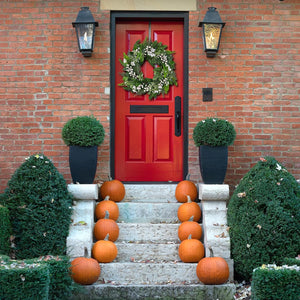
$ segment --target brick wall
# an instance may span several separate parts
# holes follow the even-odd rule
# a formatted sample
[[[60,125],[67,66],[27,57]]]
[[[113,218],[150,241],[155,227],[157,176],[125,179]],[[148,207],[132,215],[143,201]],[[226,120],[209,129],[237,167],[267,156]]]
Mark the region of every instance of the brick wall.
[[[200,16],[204,16],[210,3],[217,7],[222,19],[226,23],[221,40],[221,48],[216,59],[207,59],[203,54],[200,32],[196,26],[199,18],[198,14],[191,15],[190,24],[190,95],[190,135],[197,121],[207,116],[214,116],[223,117],[233,122],[237,131],[237,136],[234,146],[229,147],[229,167],[226,178],[227,182],[236,184],[240,179],[258,160],[260,156],[272,155],[280,162],[298,179],[300,178],[300,119],[299,78],[300,38],[299,34],[300,24],[300,2],[296,0],[287,0],[283,2],[272,0],[258,1],[221,0],[217,1],[199,1]],[[198,92],[204,87],[213,87],[214,101],[202,103]],[[192,173],[196,174],[193,178],[198,178],[196,162],[197,158],[197,150],[191,145],[190,152],[190,160],[193,164]]]
[[[237,131],[237,138],[233,146],[229,147],[229,168],[227,174],[226,183],[237,184],[239,180],[256,162],[260,156],[272,155],[287,167],[296,178],[300,178],[300,157],[299,52],[300,4],[298,0],[228,0],[202,1],[198,0],[199,11],[190,13],[189,44],[189,171],[193,180],[200,181],[197,149],[192,142],[192,129],[198,121],[208,116],[214,116],[226,118],[234,123]],[[61,138],[61,129],[65,122],[74,116],[94,114],[104,125],[106,132],[105,140],[99,151],[99,162],[96,181],[105,180],[109,172],[109,130],[110,97],[108,92],[110,85],[110,42],[109,27],[110,15],[108,11],[100,11],[98,0],[84,2],[77,0],[63,1],[55,0],[41,1],[16,0],[0,2],[0,114],[1,118],[0,135],[0,193],[4,190],[10,177],[27,156],[41,152],[50,158],[69,183],[68,150]],[[201,32],[197,22],[203,18],[208,6],[217,6],[225,25],[218,56],[208,60],[203,52]],[[99,24],[96,33],[94,54],[91,58],[85,58],[78,52],[75,34],[71,24],[75,19],[79,10],[82,5],[89,7]],[[212,87],[214,96],[213,102],[202,102],[201,92],[203,87]]]

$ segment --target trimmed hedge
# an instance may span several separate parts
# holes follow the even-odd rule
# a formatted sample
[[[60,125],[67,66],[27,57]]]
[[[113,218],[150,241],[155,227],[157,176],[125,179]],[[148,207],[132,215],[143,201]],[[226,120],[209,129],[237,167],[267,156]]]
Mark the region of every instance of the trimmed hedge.
[[[9,218],[9,212],[8,208],[1,205],[0,206],[0,254],[9,255],[10,251],[10,238],[12,231],[11,224]]]
[[[6,256],[0,256],[0,299],[47,299],[51,300],[70,299],[72,295],[73,291],[79,290],[80,286],[73,281],[70,275],[70,268],[71,264],[69,258],[66,256],[49,256],[39,257],[41,258],[15,261]],[[22,292],[16,291],[19,288],[20,280],[22,284]],[[45,274],[48,274],[48,279],[45,281]],[[41,279],[41,286],[39,286],[39,282]],[[17,285],[15,288],[15,281],[17,281]],[[37,293],[36,290],[42,290]],[[31,271],[35,269],[35,273]],[[34,291],[30,291],[33,287]],[[47,272],[45,270],[46,267]]]
[[[285,257],[295,257],[299,254],[300,244],[300,186],[292,175],[280,164],[272,157],[261,158],[261,160],[243,177],[229,202],[228,209],[228,224],[230,228],[229,232],[231,240],[231,255],[234,260],[236,276],[243,279],[248,280],[251,278],[253,270],[263,264],[273,264],[282,265]]]
[[[300,266],[300,259],[294,258],[285,258],[283,261],[284,264],[291,266],[295,265]]]
[[[50,254],[55,255],[61,255],[65,254],[66,246],[66,240],[71,222],[72,204],[72,196],[67,190],[66,182],[63,177],[48,158],[41,154],[37,154],[30,157],[18,168],[9,181],[3,197],[1,197],[3,204],[9,209],[10,219],[12,226],[13,235],[15,236],[14,242],[15,246],[13,255],[18,259],[32,258]]]
[[[263,266],[254,270],[251,285],[251,299],[256,300],[266,300],[264,299],[273,300],[295,300],[300,299],[299,291],[300,291],[300,266],[285,266],[279,267],[275,265],[263,265]]]
[[[0,269],[0,299],[29,300],[35,299],[38,300],[48,299],[49,292],[50,278],[49,268],[46,264],[40,263],[28,264],[21,261],[10,261],[3,264],[1,260]]]
[[[47,256],[41,257],[37,259],[31,259],[32,263],[37,262],[46,264],[48,266],[50,274],[49,296],[49,300],[70,299],[73,291],[78,289],[79,287],[72,279],[70,275],[70,270],[71,264],[68,256],[51,256]]]

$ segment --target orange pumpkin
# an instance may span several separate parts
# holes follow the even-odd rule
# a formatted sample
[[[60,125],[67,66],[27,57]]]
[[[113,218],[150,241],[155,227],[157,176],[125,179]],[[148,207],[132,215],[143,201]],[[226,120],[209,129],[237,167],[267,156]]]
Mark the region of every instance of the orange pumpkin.
[[[210,257],[203,258],[203,259],[199,261],[196,268],[196,272],[197,276],[201,282],[207,285],[217,285],[225,283],[228,280],[229,276],[229,267],[226,261],[226,260],[221,257],[215,257],[213,256],[213,252],[211,248],[209,248],[210,252]]]
[[[116,179],[112,180],[106,181],[101,185],[100,190],[100,195],[102,199],[105,199],[106,196],[109,196],[111,201],[119,202],[123,200],[125,196],[125,188],[122,182]]]
[[[188,239],[189,235],[191,235],[191,238],[200,240],[202,235],[202,228],[200,224],[194,221],[185,221],[179,226],[178,231],[178,236],[181,241]]]
[[[109,240],[113,242],[116,241],[119,235],[119,227],[117,223],[113,220],[108,218],[103,218],[105,219],[100,219],[95,223],[94,230],[94,235],[97,241],[98,240],[104,240],[107,235],[109,235]]]
[[[106,210],[109,214],[109,218],[116,221],[118,219],[119,215],[119,208],[116,202],[109,200],[109,196],[106,196],[104,200],[98,203],[95,208],[95,215],[97,220],[105,218]]]
[[[113,261],[117,256],[118,252],[116,245],[112,242],[108,240],[99,240],[93,245],[92,252],[93,257],[100,263],[109,263]]]
[[[192,182],[188,180],[183,180],[177,184],[175,192],[175,198],[176,198],[178,202],[184,203],[188,201],[187,196],[190,196],[191,200],[194,201],[196,200],[197,196],[197,189],[196,185]]]
[[[92,258],[87,258],[87,250],[85,247],[85,257],[78,257],[73,260],[72,259],[70,270],[72,279],[77,283],[84,285],[89,285],[95,283],[98,279],[100,275],[101,271],[101,268],[97,260],[96,260]]]
[[[196,239],[192,239],[189,235],[189,238],[181,242],[178,249],[180,260],[186,263],[195,263],[200,261],[204,256],[204,247],[202,243],[198,240]]]
[[[201,216],[201,210],[199,205],[195,202],[191,201],[190,197],[188,195],[188,202],[183,204],[179,206],[177,213],[178,219],[182,222],[190,220],[193,216],[193,220],[196,222],[198,222],[200,220]]]

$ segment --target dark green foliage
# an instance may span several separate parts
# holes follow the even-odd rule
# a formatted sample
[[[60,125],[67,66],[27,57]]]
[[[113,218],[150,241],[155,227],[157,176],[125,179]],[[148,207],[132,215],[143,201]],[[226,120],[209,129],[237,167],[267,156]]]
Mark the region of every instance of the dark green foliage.
[[[300,269],[285,268],[273,266],[261,266],[263,267],[254,270],[253,275],[251,286],[251,299],[256,300],[296,300],[300,300]]]
[[[215,118],[208,118],[199,122],[198,122],[194,129],[193,134],[194,143],[198,147],[202,145],[205,145],[213,147],[226,146],[231,145],[234,141],[236,136],[236,132],[232,123],[228,122],[227,120]]]
[[[300,250],[300,189],[299,185],[293,176],[280,164],[272,157],[262,158],[244,177],[238,186],[229,202],[228,209],[228,224],[230,228],[231,248],[231,253],[234,260],[236,274],[244,279],[249,280],[251,277],[253,269],[265,264],[274,263],[281,265],[285,257],[296,257]]]
[[[291,266],[294,265],[300,266],[300,259],[292,258],[286,258],[283,260],[283,264]]]
[[[28,158],[16,171],[8,183],[4,196],[4,205],[9,208],[15,246],[14,250],[16,258],[20,259],[27,258],[32,258],[48,254],[61,255],[65,253],[66,247],[66,240],[69,230],[69,226],[71,222],[72,204],[72,196],[68,193],[66,183],[62,176],[47,157],[38,154]]]
[[[74,290],[75,291],[80,290],[80,286],[71,279],[69,269],[71,265],[69,258],[66,256],[52,256],[49,255],[38,258],[25,260],[11,260],[6,256],[0,256],[0,299],[44,299],[53,300],[70,299]],[[35,270],[33,277],[31,270]],[[15,286],[15,281],[17,282],[17,286]],[[47,273],[47,281],[45,278]],[[22,285],[21,290],[19,284]],[[4,281],[3,287],[2,289],[2,284]],[[41,286],[39,283],[41,280]]]
[[[14,261],[4,262],[0,258],[0,299],[4,299],[23,300],[47,300],[48,298],[50,280],[49,267],[45,264],[33,263],[35,264],[27,264],[21,261]]]
[[[9,218],[9,212],[8,208],[1,205],[0,206],[0,254],[4,254],[9,255],[10,249],[10,244],[11,228],[11,224]]]
[[[92,116],[80,116],[75,118],[68,121],[64,126],[62,130],[62,137],[66,145],[71,146],[69,145],[76,146],[98,146],[102,143],[104,139],[105,133],[104,129],[102,125],[97,119]]]
[[[65,256],[51,256],[47,255],[37,259],[33,259],[24,261],[30,263],[42,263],[47,265],[49,269],[50,275],[49,295],[48,298],[49,300],[53,300],[70,299],[73,291],[79,289],[79,285],[75,284],[70,275],[70,269],[71,265],[69,257]]]

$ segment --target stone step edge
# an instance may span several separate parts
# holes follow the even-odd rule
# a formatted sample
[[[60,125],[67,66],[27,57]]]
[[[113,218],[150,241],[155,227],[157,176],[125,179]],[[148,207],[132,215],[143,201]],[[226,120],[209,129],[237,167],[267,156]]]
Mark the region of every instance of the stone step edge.
[[[73,295],[72,300],[108,299],[121,299],[125,300],[140,299],[182,299],[213,300],[217,299],[224,300],[233,300],[236,289],[234,283],[226,283],[222,285],[204,285],[200,282],[197,284],[161,284],[157,285],[151,284],[144,285],[140,284],[134,285],[135,284],[121,285],[105,284],[97,283],[88,286],[84,286],[81,293]]]

